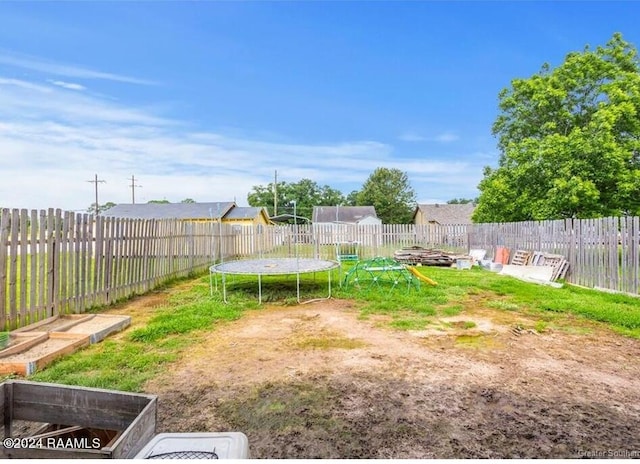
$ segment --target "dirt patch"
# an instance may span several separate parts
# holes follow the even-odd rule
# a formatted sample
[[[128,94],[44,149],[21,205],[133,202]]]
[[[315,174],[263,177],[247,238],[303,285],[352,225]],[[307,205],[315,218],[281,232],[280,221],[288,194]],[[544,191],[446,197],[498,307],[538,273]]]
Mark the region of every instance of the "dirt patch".
[[[146,391],[160,395],[158,432],[242,431],[248,436],[252,458],[506,458],[524,457],[569,458],[611,452],[622,458],[640,450],[637,424],[640,420],[640,342],[614,334],[593,323],[585,335],[556,331],[540,333],[529,327],[535,322],[516,312],[467,307],[462,314],[441,320],[439,329],[424,331],[398,331],[381,326],[381,318],[360,319],[358,310],[348,301],[331,300],[293,307],[266,306],[212,332],[207,340],[189,349],[185,356],[146,386]]]

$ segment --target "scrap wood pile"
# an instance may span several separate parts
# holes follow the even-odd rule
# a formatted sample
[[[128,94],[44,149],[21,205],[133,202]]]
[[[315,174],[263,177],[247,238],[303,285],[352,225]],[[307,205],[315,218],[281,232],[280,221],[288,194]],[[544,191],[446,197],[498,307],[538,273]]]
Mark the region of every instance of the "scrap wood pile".
[[[564,256],[537,251],[516,250],[512,258],[511,263],[513,265],[528,266],[550,266],[554,268],[551,280],[555,281],[559,279],[564,279],[568,271],[569,263]]]
[[[419,264],[426,266],[451,266],[455,264],[457,259],[462,258],[469,258],[469,256],[447,252],[435,249],[429,249],[418,246],[412,246],[403,248],[394,252],[394,259],[404,264],[413,265]]]

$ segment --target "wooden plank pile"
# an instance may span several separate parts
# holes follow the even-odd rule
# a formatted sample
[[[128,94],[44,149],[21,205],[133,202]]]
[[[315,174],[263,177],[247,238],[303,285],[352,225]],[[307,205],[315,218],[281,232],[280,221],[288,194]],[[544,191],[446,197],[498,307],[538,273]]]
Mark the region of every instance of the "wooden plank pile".
[[[569,263],[564,256],[537,251],[515,250],[511,263],[513,265],[528,266],[550,266],[554,268],[553,274],[551,280],[554,281],[565,278],[569,267]]]
[[[451,253],[436,249],[428,249],[418,246],[412,246],[403,248],[394,252],[394,259],[404,264],[413,265],[419,264],[426,266],[453,266],[458,258],[470,258],[470,256]]]

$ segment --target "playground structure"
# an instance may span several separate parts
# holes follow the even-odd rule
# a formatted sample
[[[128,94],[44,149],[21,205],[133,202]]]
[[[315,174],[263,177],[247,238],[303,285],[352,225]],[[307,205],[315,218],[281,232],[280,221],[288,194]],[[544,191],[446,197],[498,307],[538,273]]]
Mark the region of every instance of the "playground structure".
[[[360,258],[359,255],[359,242],[353,241],[351,242],[342,242],[336,243],[336,260],[339,264],[338,268],[339,272],[338,279],[341,285],[342,283],[342,262],[358,262]]]
[[[357,262],[346,274],[342,283],[345,288],[351,285],[361,287],[366,286],[370,288],[382,285],[389,285],[393,288],[400,286],[405,286],[409,290],[413,288],[419,289],[421,280],[422,281],[434,284],[432,280],[393,259],[382,257],[378,257],[371,259]]]
[[[439,285],[435,281],[419,272],[416,268],[411,266],[407,266],[407,269],[418,279],[423,282],[427,283],[431,285],[435,286]]]

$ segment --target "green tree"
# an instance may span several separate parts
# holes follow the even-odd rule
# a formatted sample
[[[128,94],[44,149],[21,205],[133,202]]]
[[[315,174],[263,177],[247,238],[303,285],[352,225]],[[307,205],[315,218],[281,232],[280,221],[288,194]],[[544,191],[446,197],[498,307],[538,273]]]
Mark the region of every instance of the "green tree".
[[[106,203],[102,205],[98,205],[97,212],[100,213],[105,211],[114,206],[116,206],[116,204],[112,202],[106,202]],[[94,202],[87,208],[87,212],[88,212],[92,214],[96,214],[96,203]]]
[[[485,168],[484,176],[479,185],[480,194],[473,220],[483,222],[538,220],[574,217],[581,218],[640,213],[640,64],[636,49],[616,33],[605,47],[569,53],[562,64],[553,70],[545,63],[539,73],[527,79],[516,79],[499,94],[499,114],[493,126],[501,154],[497,168]]]
[[[455,198],[450,200],[449,200],[445,203],[450,204],[466,204],[473,203],[477,200],[472,199],[460,198]]]
[[[407,174],[395,168],[377,168],[369,177],[365,182],[361,190],[357,195],[357,201],[358,205],[368,206],[370,205],[375,207],[377,215],[384,223],[395,224],[409,223],[412,218],[416,202],[416,194],[410,184]]]
[[[270,216],[274,216],[274,203],[275,193],[274,184],[273,182],[266,185],[254,185],[247,196],[248,205],[255,207],[266,207]],[[286,182],[281,181],[277,183],[277,188],[278,202],[287,202],[286,195]],[[282,213],[278,209],[277,214]]]
[[[345,197],[342,192],[327,185],[325,185],[320,188],[320,199],[319,197],[320,204],[316,206],[334,206],[346,203]]]
[[[311,218],[312,212],[314,206],[332,206],[344,203],[344,197],[341,192],[327,185],[319,186],[316,182],[309,179],[303,179],[294,183],[289,183],[282,181],[277,183],[277,202],[278,214],[286,213],[293,214],[295,201],[296,215]],[[274,183],[269,183],[267,186],[261,185],[253,186],[251,192],[248,194],[247,199],[250,206],[263,206],[267,208],[270,215],[274,215]]]
[[[150,204],[167,204],[171,203],[167,200],[165,199],[161,200],[151,200],[146,203]]]
[[[357,190],[352,190],[345,198],[345,205],[348,206],[357,206],[358,204],[358,194],[361,193]]]
[[[185,198],[179,203],[187,204],[191,204],[196,203],[196,201],[190,198]]]

